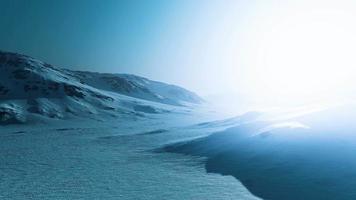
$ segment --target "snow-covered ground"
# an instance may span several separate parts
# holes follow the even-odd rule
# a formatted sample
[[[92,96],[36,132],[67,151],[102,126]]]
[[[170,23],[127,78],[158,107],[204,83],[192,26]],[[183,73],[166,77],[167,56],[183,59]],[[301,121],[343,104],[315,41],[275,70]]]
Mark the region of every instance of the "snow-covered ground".
[[[276,117],[270,114],[253,113],[241,118],[234,118],[213,123],[228,125],[232,121],[236,124],[229,128],[210,135],[166,145],[160,151],[169,152],[205,158],[204,165],[207,172],[233,176],[237,179],[253,194],[263,199],[280,200],[320,199],[327,200],[349,200],[356,199],[356,159],[355,155],[356,149],[356,126],[355,122],[356,116],[356,104],[351,102],[343,105],[335,105],[322,108],[310,108],[309,112],[304,109],[291,111],[290,113],[278,113]],[[204,123],[206,127],[212,123]]]
[[[356,161],[355,157],[356,147],[356,102],[340,102],[336,105],[320,104],[288,109],[273,109],[267,112],[249,112],[236,116],[229,117],[220,114],[213,109],[196,94],[180,87],[163,83],[132,75],[122,74],[106,74],[72,71],[52,66],[27,56],[11,53],[0,52],[0,199],[180,199],[231,199],[312,200],[316,199],[331,200],[356,200]]]
[[[181,141],[203,137],[213,132],[232,126],[237,118],[223,124],[219,124],[221,117],[217,113],[208,109],[199,96],[178,86],[167,84],[128,74],[105,74],[90,72],[71,71],[54,66],[24,55],[14,53],[0,52],[0,199],[133,199],[180,199],[257,199],[235,178],[206,173],[203,163],[205,159],[160,151],[161,147]]]
[[[204,136],[222,128],[218,126],[199,128],[199,124],[213,119],[214,114],[184,114],[171,113],[147,118],[143,118],[137,121],[122,119],[109,120],[104,122],[80,119],[64,122],[60,120],[52,122],[48,125],[10,125],[1,127],[0,142],[0,199],[7,199],[133,199],[256,199],[240,182],[231,176],[221,176],[217,174],[207,174],[202,163],[205,159],[176,154],[156,152],[156,149],[168,144],[187,139]]]

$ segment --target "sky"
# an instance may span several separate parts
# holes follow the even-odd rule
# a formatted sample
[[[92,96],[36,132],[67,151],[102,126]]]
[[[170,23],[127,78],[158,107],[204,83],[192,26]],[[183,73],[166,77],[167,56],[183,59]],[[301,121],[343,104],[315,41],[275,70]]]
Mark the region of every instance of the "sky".
[[[232,81],[231,69],[223,66],[231,62],[231,52],[220,47],[230,48],[235,45],[231,35],[236,29],[229,24],[233,19],[237,28],[240,16],[248,6],[237,1],[171,0],[78,0],[74,1],[70,0],[53,1],[43,0],[0,0],[0,27],[0,49],[29,55],[61,67],[78,70],[85,70],[115,73],[131,73],[157,80],[180,85],[204,95],[220,92],[221,88],[233,87],[225,81]]]
[[[179,85],[196,92],[202,96],[225,96],[233,93],[238,94],[236,98],[246,97],[248,101],[257,99],[261,101],[282,102],[299,101],[307,96],[310,100],[316,97],[328,98],[343,92],[353,84],[356,62],[352,53],[356,51],[356,3],[351,0],[330,1],[326,0],[248,0],[121,0],[63,0],[59,1],[37,0],[0,0],[0,50],[26,54],[55,65],[71,69],[115,73],[129,73],[143,76],[151,79]],[[348,90],[354,94],[356,90]]]

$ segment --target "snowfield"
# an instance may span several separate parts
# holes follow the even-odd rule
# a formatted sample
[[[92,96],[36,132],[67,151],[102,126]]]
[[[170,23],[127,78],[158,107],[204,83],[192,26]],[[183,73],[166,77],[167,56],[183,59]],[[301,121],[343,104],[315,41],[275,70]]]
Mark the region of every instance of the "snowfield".
[[[260,112],[248,112],[242,115],[228,118],[213,110],[196,94],[180,87],[150,80],[142,77],[124,74],[103,74],[91,72],[77,72],[55,67],[24,55],[0,52],[0,199],[121,199],[125,200],[188,199],[227,199],[312,200],[356,200],[356,122],[356,104],[352,102],[335,105],[299,108],[272,113]]]
[[[196,126],[198,124],[218,118],[215,112],[206,109],[201,98],[194,93],[177,86],[167,84],[132,75],[122,74],[103,74],[91,72],[78,72],[59,68],[27,56],[13,53],[0,52],[0,199],[121,199],[125,200],[150,199],[257,199],[233,177],[225,177],[215,174],[206,174],[201,159],[156,151],[162,146],[179,141],[204,136],[223,127],[208,126],[203,129]]]
[[[355,155],[356,149],[356,126],[355,122],[356,116],[356,103],[351,103],[343,105],[333,106],[321,110],[290,117],[270,120],[261,114],[247,120],[241,121],[234,126],[210,135],[166,145],[159,150],[163,152],[169,152],[205,158],[204,164],[206,172],[232,176],[237,179],[253,194],[263,199],[282,200],[320,199],[327,200],[349,200],[356,199],[356,159]],[[223,119],[220,123],[227,123]]]
[[[207,174],[202,163],[204,159],[162,152],[158,153],[156,149],[168,144],[187,139],[205,136],[217,130],[221,130],[221,127],[212,127],[204,129],[194,128],[198,123],[211,120],[212,116],[175,113],[163,113],[149,117],[112,119],[107,118],[100,121],[80,119],[68,121],[51,121],[46,124],[28,125],[9,125],[1,127],[0,142],[0,199],[130,199],[134,200],[141,199],[202,199],[222,199],[257,199],[237,180],[230,176],[221,176],[217,174]]]

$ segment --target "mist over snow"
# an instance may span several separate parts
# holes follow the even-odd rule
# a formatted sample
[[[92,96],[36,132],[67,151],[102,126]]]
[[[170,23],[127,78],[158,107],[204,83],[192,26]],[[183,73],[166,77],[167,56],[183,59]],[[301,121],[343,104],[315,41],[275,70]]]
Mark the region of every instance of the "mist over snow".
[[[254,200],[356,200],[356,58],[356,2],[351,0],[284,0],[254,1],[214,0],[119,0],[62,0],[58,1],[38,0],[0,0],[0,199],[99,199],[146,200],[167,199],[222,200],[231,199]]]

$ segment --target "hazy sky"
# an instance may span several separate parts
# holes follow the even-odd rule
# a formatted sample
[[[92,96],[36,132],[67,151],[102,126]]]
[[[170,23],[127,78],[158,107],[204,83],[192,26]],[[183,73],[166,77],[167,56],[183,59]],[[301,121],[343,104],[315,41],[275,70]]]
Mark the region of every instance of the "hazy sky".
[[[27,54],[56,65],[72,69],[88,70],[104,72],[132,73],[159,80],[184,86],[203,94],[215,93],[222,87],[230,87],[228,82],[231,78],[225,66],[231,62],[229,50],[222,49],[221,44],[228,48],[235,45],[230,35],[239,25],[239,16],[247,9],[246,5],[237,1],[161,0],[74,0],[49,1],[45,0],[0,0],[0,28],[0,49]],[[235,28],[230,26],[232,16],[234,21]]]
[[[250,92],[250,96],[268,98],[275,103],[275,96],[293,98],[327,92],[348,86],[345,80],[354,79],[349,77],[355,70],[356,62],[352,53],[356,51],[356,9],[355,2],[351,0],[330,1],[326,0],[195,0],[62,0],[55,1],[45,0],[0,0],[0,49],[27,54],[58,66],[73,69],[117,73],[131,73],[157,80],[177,84],[197,92],[202,95],[207,95],[234,92],[241,93]]]

